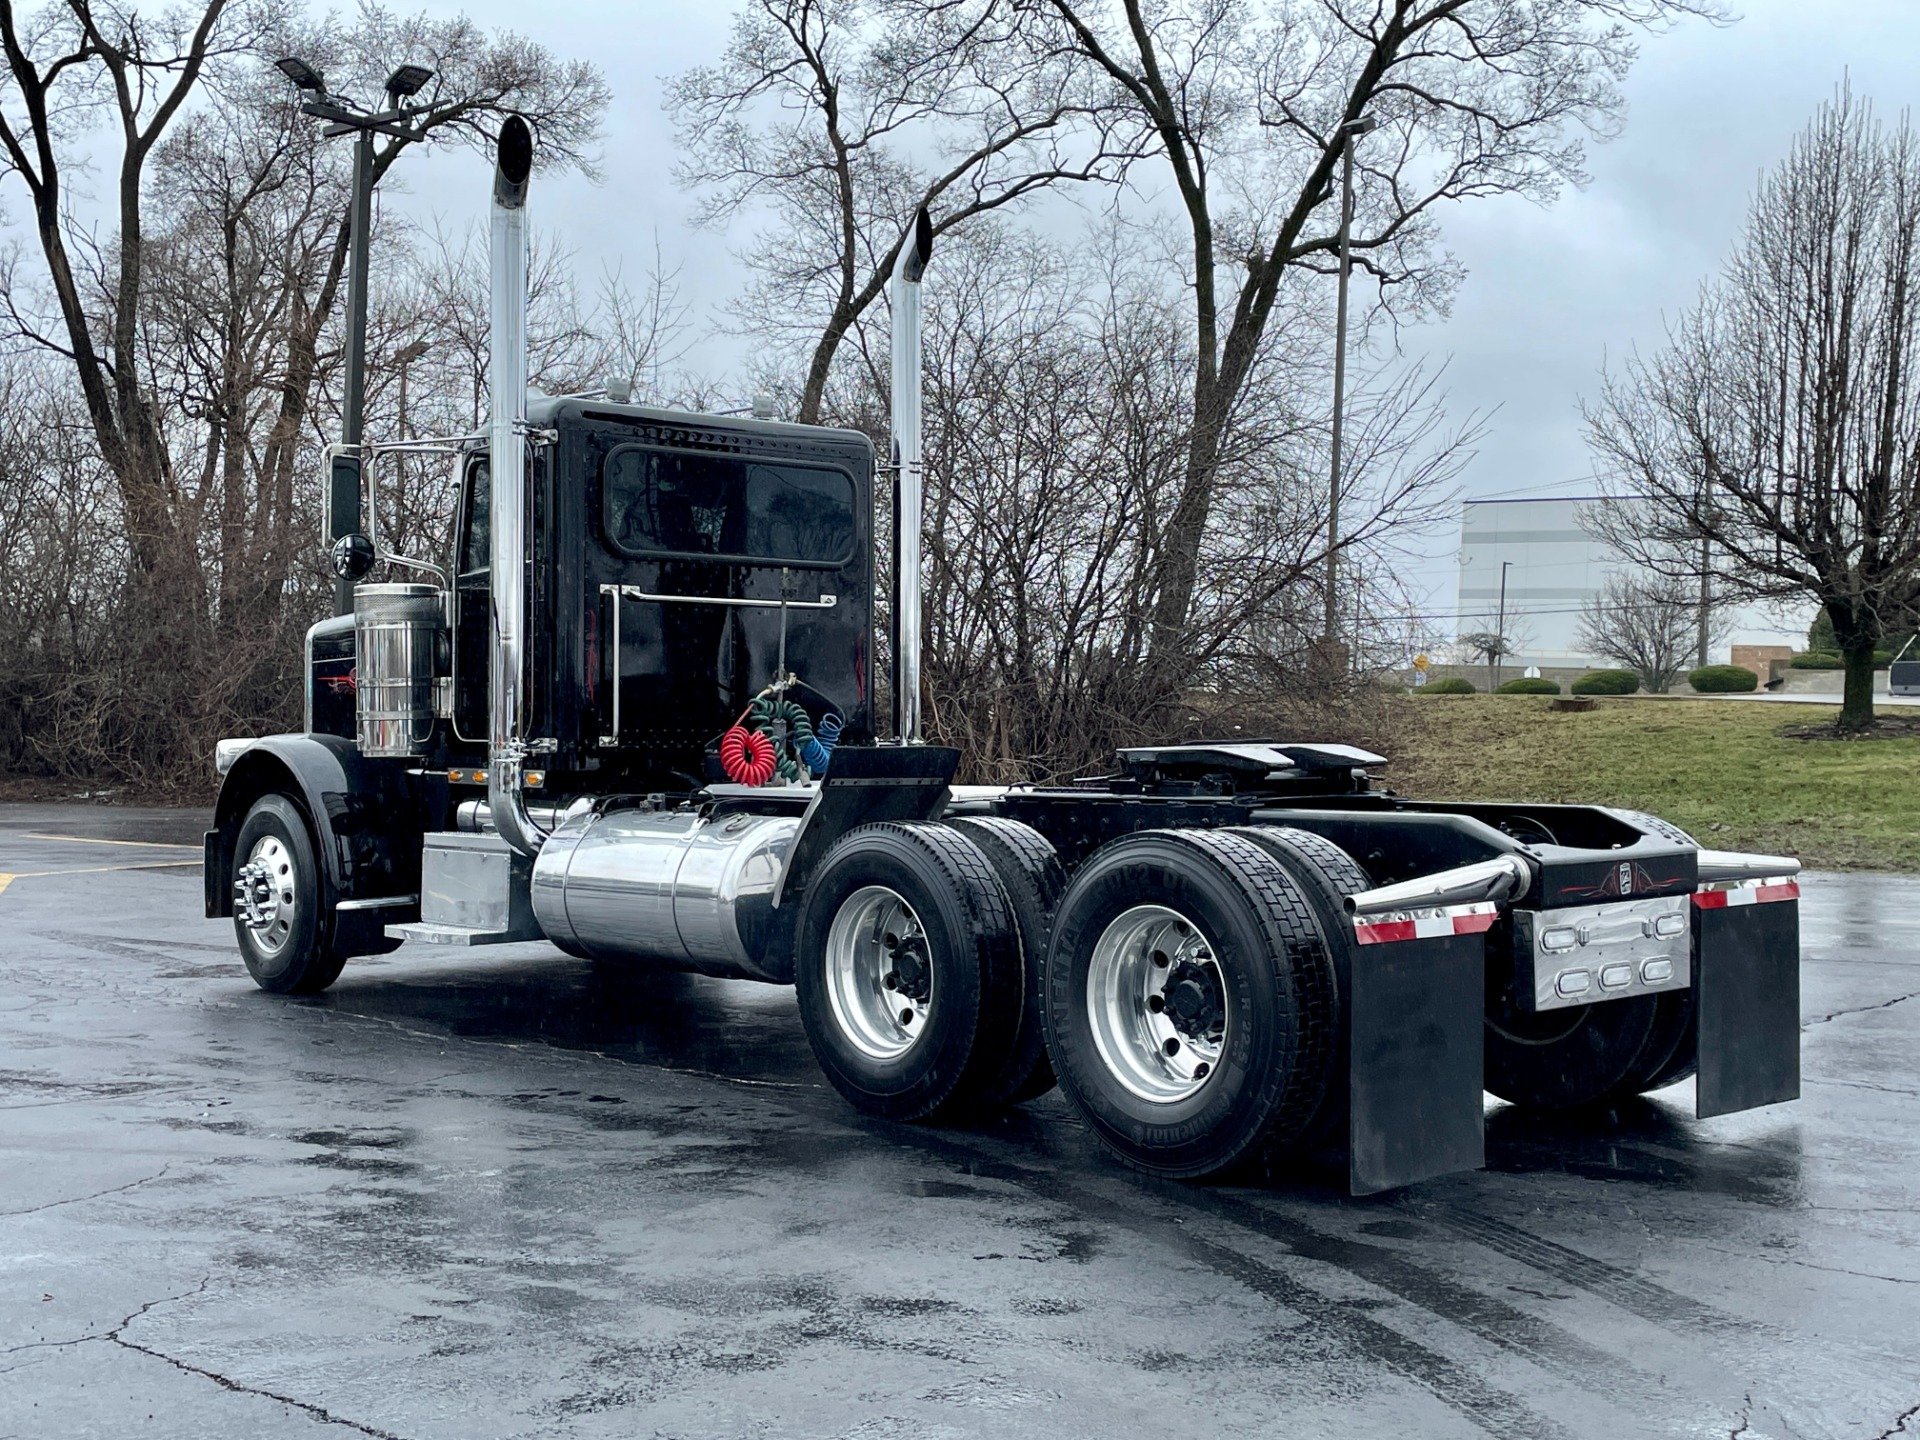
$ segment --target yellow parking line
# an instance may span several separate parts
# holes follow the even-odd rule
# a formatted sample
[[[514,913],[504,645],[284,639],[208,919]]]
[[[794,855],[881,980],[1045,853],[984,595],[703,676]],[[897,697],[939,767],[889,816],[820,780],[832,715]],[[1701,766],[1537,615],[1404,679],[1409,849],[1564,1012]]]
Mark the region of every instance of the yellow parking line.
[[[8,874],[0,874],[0,892],[4,892],[8,884],[20,878],[37,878],[164,868],[175,868],[200,863],[195,861],[176,861],[172,862],[148,862],[119,865],[50,870],[37,872],[16,872]]]
[[[181,844],[166,842],[145,842],[43,834],[27,832],[23,834],[24,838],[72,843],[149,848],[168,848],[189,850],[200,852],[204,848],[200,845]]]

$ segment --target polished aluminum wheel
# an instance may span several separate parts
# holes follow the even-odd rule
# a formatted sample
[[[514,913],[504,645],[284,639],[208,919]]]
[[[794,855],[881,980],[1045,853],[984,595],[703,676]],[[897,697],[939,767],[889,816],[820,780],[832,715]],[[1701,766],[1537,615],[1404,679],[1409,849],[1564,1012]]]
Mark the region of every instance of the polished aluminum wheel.
[[[848,895],[830,923],[825,949],[826,990],[835,1021],[848,1040],[861,1054],[878,1061],[893,1061],[907,1052],[925,1031],[933,997],[932,966],[925,933],[915,912],[899,894],[883,886],[865,886]]]
[[[1127,910],[1110,922],[1094,945],[1089,964],[1086,994],[1091,1033],[1097,1052],[1114,1077],[1133,1095],[1149,1102],[1171,1104],[1193,1097],[1217,1070],[1231,1019],[1224,986],[1212,946],[1192,921],[1166,906],[1144,905]]]
[[[252,934],[254,946],[265,956],[276,956],[288,945],[297,913],[297,894],[293,855],[280,837],[269,833],[256,842],[246,864],[235,873],[234,890],[237,911]]]

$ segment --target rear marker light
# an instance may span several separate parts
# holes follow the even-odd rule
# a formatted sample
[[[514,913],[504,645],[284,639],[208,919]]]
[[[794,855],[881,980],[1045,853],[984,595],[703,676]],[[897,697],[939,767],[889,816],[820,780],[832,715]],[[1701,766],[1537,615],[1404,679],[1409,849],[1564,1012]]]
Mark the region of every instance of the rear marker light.
[[[1655,920],[1653,928],[1655,936],[1669,938],[1680,935],[1686,928],[1687,924],[1685,916],[1677,913],[1659,915]]]
[[[1541,936],[1542,949],[1555,953],[1561,953],[1572,950],[1579,942],[1579,936],[1576,929],[1562,926],[1546,929]]]
[[[1603,988],[1612,989],[1624,988],[1632,984],[1633,977],[1632,966],[1625,964],[1615,964],[1604,967],[1600,974],[1600,982]]]
[[[1591,976],[1586,970],[1564,971],[1556,979],[1556,992],[1562,996],[1572,996],[1587,992],[1591,987]]]
[[[1666,959],[1653,959],[1643,962],[1641,969],[1642,979],[1648,983],[1657,983],[1669,980],[1673,974],[1673,961]]]

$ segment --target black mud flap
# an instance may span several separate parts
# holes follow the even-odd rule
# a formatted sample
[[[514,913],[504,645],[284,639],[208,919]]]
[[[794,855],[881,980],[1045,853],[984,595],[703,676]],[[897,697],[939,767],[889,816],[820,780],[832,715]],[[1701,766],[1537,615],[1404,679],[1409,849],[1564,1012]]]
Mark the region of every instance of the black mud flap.
[[[1800,951],[1797,901],[1779,901],[1694,909],[1695,1006],[1698,1030],[1696,1116],[1706,1118],[1794,1099],[1800,1095]]]
[[[836,748],[825,779],[809,804],[775,890],[774,908],[778,909],[798,900],[826,849],[843,834],[860,825],[885,821],[920,821],[934,818],[944,810],[961,752],[949,747],[898,744]]]
[[[1354,946],[1349,1014],[1351,1107],[1349,1138],[1350,1188],[1353,1195],[1372,1194],[1439,1175],[1484,1167],[1483,1034],[1485,935],[1467,934]]]
[[[229,864],[224,832],[220,830],[204,831],[203,846],[203,883],[206,918],[223,918],[233,914],[233,900],[228,872]]]

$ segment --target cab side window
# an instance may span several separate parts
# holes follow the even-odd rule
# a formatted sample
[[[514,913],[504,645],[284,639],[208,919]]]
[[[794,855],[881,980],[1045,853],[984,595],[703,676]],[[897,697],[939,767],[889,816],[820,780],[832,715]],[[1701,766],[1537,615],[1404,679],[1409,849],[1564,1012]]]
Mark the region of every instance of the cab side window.
[[[483,457],[471,461],[461,523],[459,574],[466,575],[488,570],[490,564],[490,481],[488,461]]]

